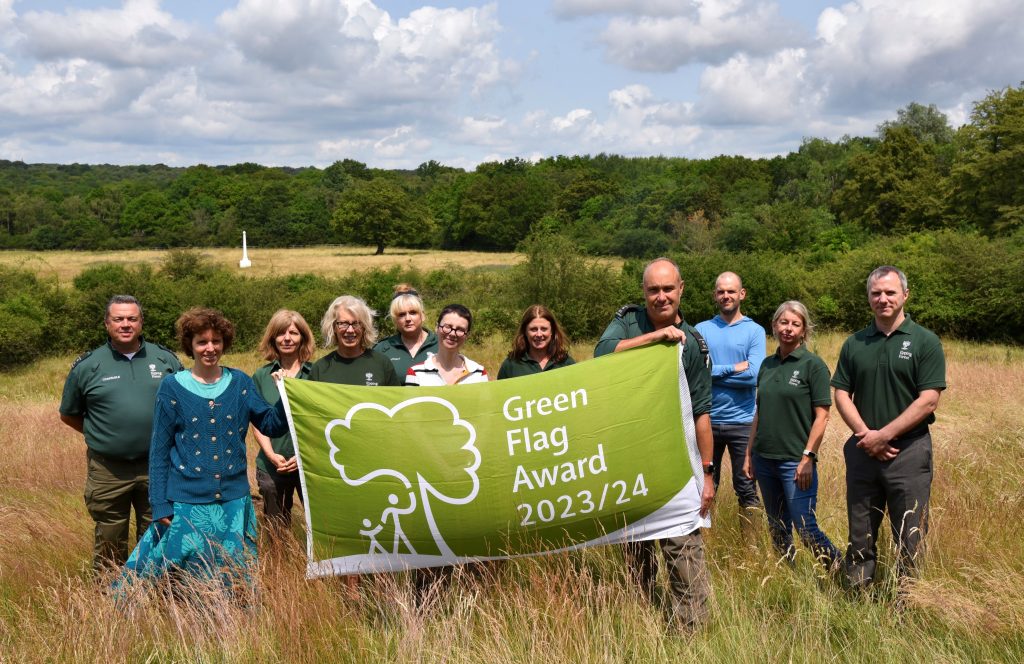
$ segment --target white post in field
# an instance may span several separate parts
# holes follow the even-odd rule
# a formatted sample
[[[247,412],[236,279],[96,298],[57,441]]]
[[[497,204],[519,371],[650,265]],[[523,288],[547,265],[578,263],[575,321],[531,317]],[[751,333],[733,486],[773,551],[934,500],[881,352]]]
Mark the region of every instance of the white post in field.
[[[248,257],[247,250],[247,240],[246,233],[247,232],[243,231],[242,246],[242,258],[239,262],[239,267],[245,269],[243,268],[248,268],[251,266],[251,262]]]

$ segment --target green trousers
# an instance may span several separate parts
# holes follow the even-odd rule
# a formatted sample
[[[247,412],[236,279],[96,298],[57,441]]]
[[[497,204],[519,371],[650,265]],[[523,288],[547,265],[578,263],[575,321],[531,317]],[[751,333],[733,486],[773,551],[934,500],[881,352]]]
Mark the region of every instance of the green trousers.
[[[107,566],[122,566],[127,559],[129,551],[129,528],[131,513],[134,508],[137,538],[142,536],[152,519],[148,493],[148,460],[120,460],[103,456],[90,450],[87,453],[87,473],[84,496],[86,506],[95,523],[93,568],[98,571]]]

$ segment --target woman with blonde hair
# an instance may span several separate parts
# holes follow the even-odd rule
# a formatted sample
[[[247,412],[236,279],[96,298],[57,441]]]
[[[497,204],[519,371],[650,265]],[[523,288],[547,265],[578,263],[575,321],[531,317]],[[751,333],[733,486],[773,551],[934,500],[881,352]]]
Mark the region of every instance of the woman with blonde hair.
[[[281,309],[274,313],[267,325],[259,346],[259,352],[268,363],[255,371],[252,378],[260,395],[271,405],[276,404],[280,397],[273,374],[277,373],[282,377],[308,379],[312,368],[311,359],[315,350],[315,340],[311,329],[303,317],[296,311]],[[290,527],[294,494],[302,498],[296,455],[290,433],[270,439],[253,426],[253,433],[260,446],[260,452],[256,460],[256,481],[263,503],[264,512],[270,523],[286,530]]]
[[[777,351],[762,362],[757,381],[757,407],[742,472],[750,479],[755,479],[761,491],[773,544],[777,551],[791,561],[795,556],[792,532],[794,527],[804,543],[827,569],[834,570],[842,555],[816,523],[816,507],[818,476],[816,467],[819,448],[828,422],[831,403],[829,370],[823,360],[806,348],[806,342],[813,328],[806,308],[801,302],[793,300],[780,304],[772,319],[772,331],[779,344]]]
[[[424,361],[438,350],[439,342],[435,333],[426,329],[424,325],[425,312],[423,303],[417,291],[411,286],[405,283],[396,285],[389,309],[389,313],[396,329],[396,333],[380,341],[374,346],[374,350],[387,356],[393,363],[397,374],[403,381],[409,368]]]
[[[384,355],[371,349],[377,340],[378,333],[373,321],[375,313],[362,299],[347,294],[333,300],[322,318],[321,327],[325,347],[335,346],[335,350],[316,361],[311,368],[309,380],[341,384],[375,386],[401,386],[401,382],[394,369],[392,362]]]

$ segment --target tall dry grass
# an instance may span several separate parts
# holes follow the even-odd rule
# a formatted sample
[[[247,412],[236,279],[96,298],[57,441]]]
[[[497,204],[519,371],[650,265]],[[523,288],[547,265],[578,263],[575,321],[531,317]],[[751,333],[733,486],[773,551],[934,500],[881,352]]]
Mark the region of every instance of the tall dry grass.
[[[696,634],[678,634],[665,625],[662,602],[652,606],[627,580],[616,548],[595,548],[580,553],[517,560],[492,568],[482,579],[467,574],[419,607],[405,575],[365,576],[353,592],[341,578],[306,581],[301,529],[294,540],[261,541],[257,594],[239,603],[198,584],[177,600],[156,589],[119,605],[90,575],[91,523],[80,498],[84,479],[83,442],[56,418],[57,399],[70,358],[45,362],[31,370],[0,376],[0,452],[7,469],[0,497],[0,661],[428,662],[635,662],[692,660],[762,662],[1024,662],[1024,463],[1023,459],[1024,355],[1019,349],[946,342],[950,389],[943,395],[935,428],[935,475],[928,557],[922,578],[910,590],[904,612],[895,611],[895,589],[886,564],[874,594],[848,598],[801,550],[793,567],[777,559],[764,537],[753,551],[742,543],[727,472],[706,541],[714,588],[712,621]],[[840,544],[846,536],[846,522],[841,446],[847,431],[834,413],[821,454],[819,514],[824,531]],[[466,352],[495,372],[507,348],[507,339],[481,339]],[[815,348],[833,366],[842,337],[823,334]],[[255,356],[235,355],[225,362],[247,370],[259,365]],[[573,347],[578,360],[590,357],[590,344]]]

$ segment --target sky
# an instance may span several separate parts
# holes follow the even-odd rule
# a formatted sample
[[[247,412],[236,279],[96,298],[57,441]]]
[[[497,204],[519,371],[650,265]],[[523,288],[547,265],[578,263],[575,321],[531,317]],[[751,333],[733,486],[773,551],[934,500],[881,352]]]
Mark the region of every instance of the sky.
[[[805,137],[837,139],[845,135],[874,135],[876,127],[911,102],[937,105],[956,127],[969,120],[972,104],[990,91],[1020,84],[1024,76],[1024,4],[1018,0],[857,0],[845,3],[807,0],[499,0],[493,2],[388,0],[0,0],[0,158],[30,162],[194,165],[254,162],[272,166],[324,166],[348,157],[378,168],[413,168],[429,160],[469,169],[484,161],[584,154],[658,155],[704,158],[721,154],[763,157],[795,151]]]

